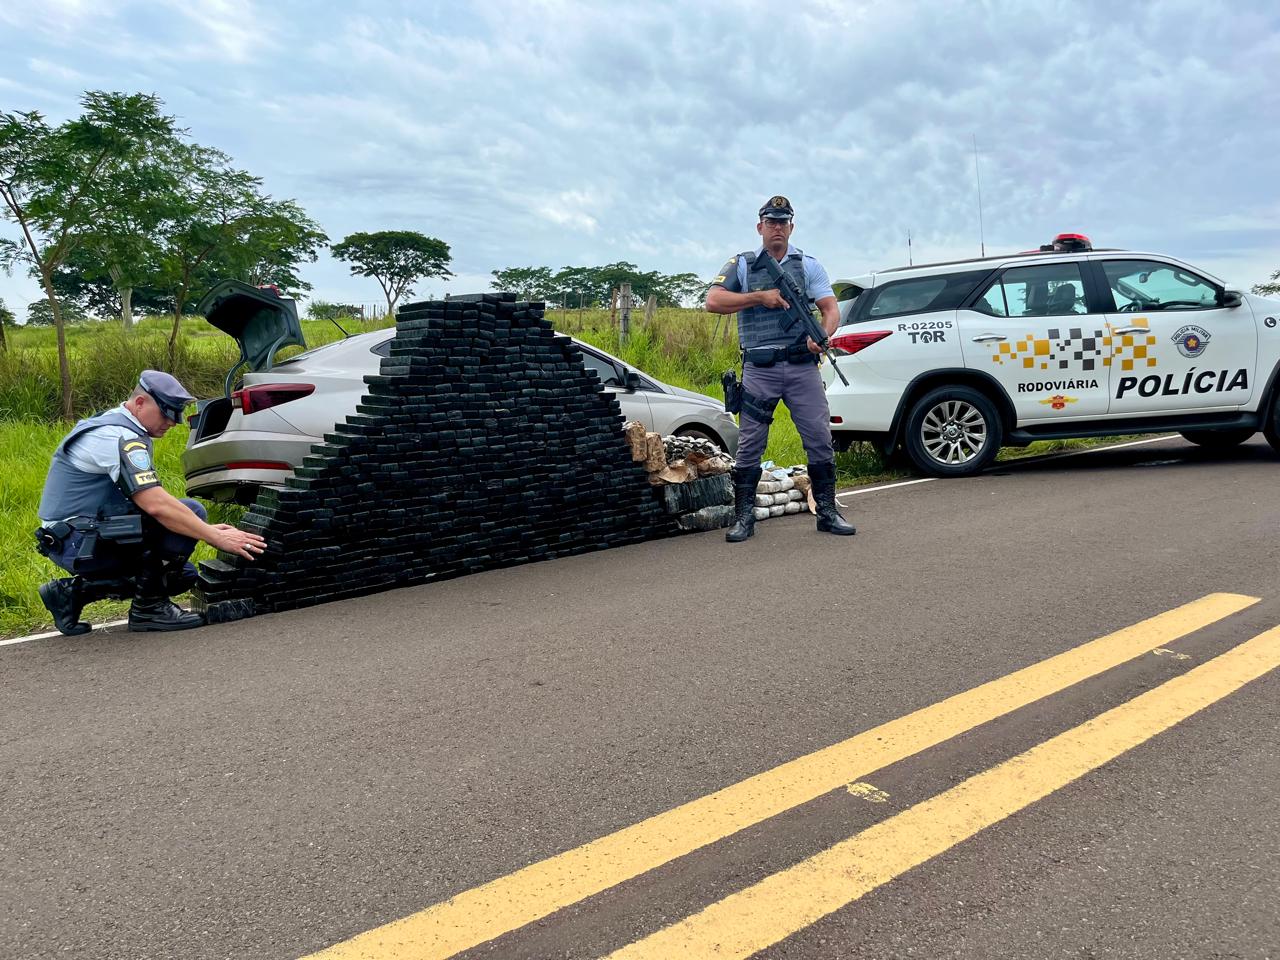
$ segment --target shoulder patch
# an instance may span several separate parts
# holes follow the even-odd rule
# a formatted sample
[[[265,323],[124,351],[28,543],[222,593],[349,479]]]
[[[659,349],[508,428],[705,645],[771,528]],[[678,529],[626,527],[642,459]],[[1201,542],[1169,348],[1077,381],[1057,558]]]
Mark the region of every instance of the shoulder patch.
[[[148,485],[157,484],[159,481],[154,471],[146,471],[133,474],[134,485],[136,489]]]

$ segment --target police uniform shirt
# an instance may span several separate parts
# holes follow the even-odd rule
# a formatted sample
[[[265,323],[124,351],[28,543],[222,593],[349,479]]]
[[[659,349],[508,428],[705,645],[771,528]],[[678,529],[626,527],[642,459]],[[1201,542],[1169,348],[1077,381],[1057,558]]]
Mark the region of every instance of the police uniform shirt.
[[[835,295],[825,268],[813,257],[803,254],[803,251],[789,244],[786,256],[799,255],[802,259],[808,294],[812,302]],[[741,255],[737,255],[723,266],[720,273],[713,281],[712,286],[719,285],[732,292],[739,293],[750,292],[746,290],[747,265],[745,258]],[[767,255],[763,246],[756,249],[756,256]]]
[[[108,474],[115,483],[119,484],[122,468],[121,445],[122,441],[140,440],[139,435],[125,427],[116,425],[104,425],[87,432],[77,439],[66,453],[73,467],[84,472],[94,474]],[[142,423],[122,404],[115,412],[122,413],[144,430]]]

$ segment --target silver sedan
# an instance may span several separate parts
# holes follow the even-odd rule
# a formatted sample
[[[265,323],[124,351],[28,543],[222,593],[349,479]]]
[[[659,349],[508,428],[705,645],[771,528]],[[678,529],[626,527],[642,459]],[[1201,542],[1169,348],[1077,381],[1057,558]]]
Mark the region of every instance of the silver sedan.
[[[389,355],[394,328],[351,337],[304,352],[263,372],[245,372],[241,387],[226,396],[203,402],[191,420],[191,432],[183,458],[188,493],[208,499],[251,502],[260,485],[279,485],[323,437],[356,408],[365,393],[364,375],[378,373],[381,359]],[[575,340],[581,349],[585,366],[597,375],[604,391],[617,398],[624,420],[641,420],[650,431],[709,439],[730,453],[737,451],[738,426],[719,400],[660,382],[599,349]]]

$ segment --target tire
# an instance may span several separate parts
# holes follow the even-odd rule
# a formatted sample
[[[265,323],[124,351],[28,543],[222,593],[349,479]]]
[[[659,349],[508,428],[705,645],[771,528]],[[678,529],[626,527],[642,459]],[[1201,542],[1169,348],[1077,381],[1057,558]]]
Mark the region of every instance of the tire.
[[[1263,425],[1263,433],[1271,447],[1276,453],[1280,453],[1280,394],[1277,394],[1271,404],[1271,409]]]
[[[725,442],[717,434],[710,430],[699,426],[686,426],[677,430],[674,435],[677,436],[705,440],[712,442],[723,451],[726,450]]]
[[[1245,442],[1258,431],[1251,428],[1238,428],[1227,430],[1182,431],[1181,436],[1188,441],[1206,449],[1224,451],[1234,448]]]
[[[967,477],[979,473],[993,461],[1001,446],[1004,427],[994,404],[982,393],[970,387],[952,386],[932,390],[915,402],[907,419],[904,443],[908,455],[917,469],[926,475],[937,477]]]

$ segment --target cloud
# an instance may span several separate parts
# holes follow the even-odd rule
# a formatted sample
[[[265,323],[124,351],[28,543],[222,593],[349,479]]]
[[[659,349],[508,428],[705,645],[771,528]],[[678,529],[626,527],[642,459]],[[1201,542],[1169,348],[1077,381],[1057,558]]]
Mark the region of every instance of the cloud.
[[[646,269],[711,274],[727,256],[755,243],[754,214],[764,197],[783,192],[797,205],[797,243],[844,276],[905,261],[908,229],[917,261],[996,251],[1027,249],[1066,229],[1091,233],[1098,244],[1165,251],[1218,273],[1256,282],[1280,265],[1274,222],[1280,105],[1273,64],[1280,61],[1280,14],[1270,2],[1166,0],[1120,7],[1097,0],[943,2],[799,2],[782,10],[761,0],[675,4],[524,2],[336,5],[222,0],[213,4],[62,3],[46,18],[34,4],[5,5],[0,23],[30,27],[0,40],[7,62],[58,65],[78,76],[0,76],[0,96],[65,117],[84,87],[157,92],[200,141],[224,149],[281,197],[295,197],[335,240],[354,230],[416,228],[450,242],[459,275],[484,279],[496,267],[631,260]],[[326,256],[303,272],[328,299],[356,299],[364,283]],[[974,163],[975,137],[983,193],[980,233]]]

